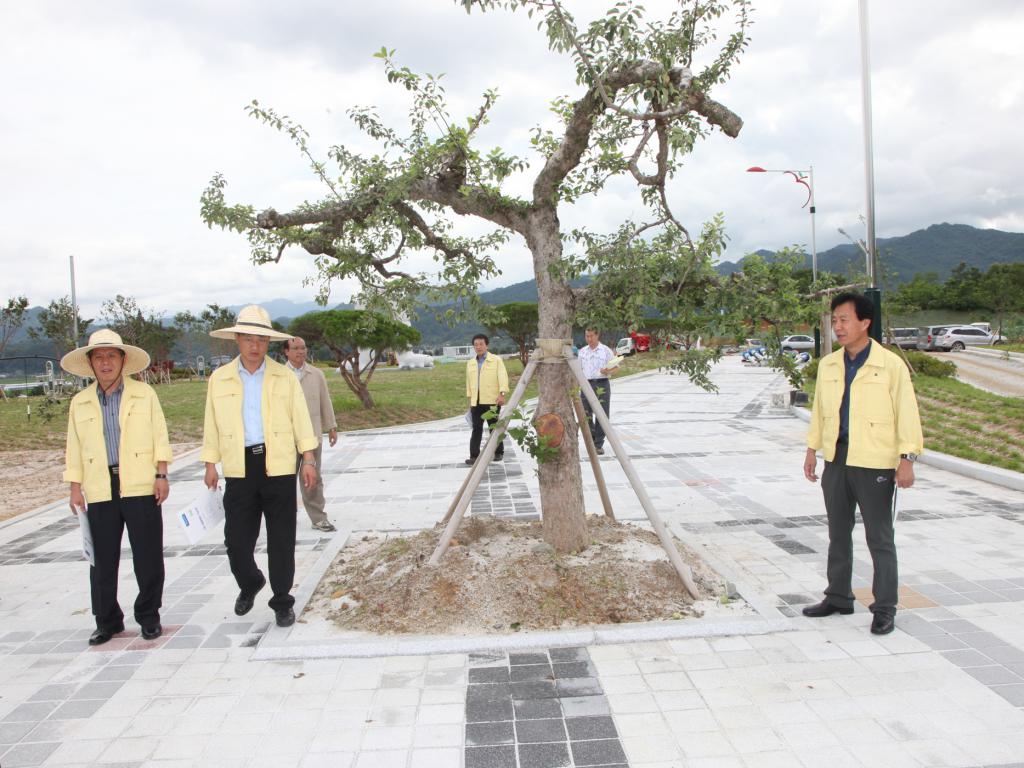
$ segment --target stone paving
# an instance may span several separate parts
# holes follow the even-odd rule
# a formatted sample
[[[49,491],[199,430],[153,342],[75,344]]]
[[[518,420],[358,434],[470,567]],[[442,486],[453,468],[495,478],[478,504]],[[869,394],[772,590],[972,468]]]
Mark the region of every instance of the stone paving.
[[[801,477],[803,422],[771,400],[785,386],[774,374],[727,359],[713,373],[720,394],[699,393],[682,377],[652,373],[613,383],[612,414],[651,496],[673,529],[714,563],[763,617],[781,621],[785,631],[577,647],[549,643],[523,651],[345,658],[255,660],[274,615],[261,603],[243,619],[231,613],[236,591],[218,535],[190,548],[174,516],[201,488],[202,467],[194,454],[172,467],[172,496],[165,509],[167,583],[163,609],[164,637],[146,643],[135,625],[103,647],[91,649],[87,568],[78,555],[78,528],[62,503],[0,525],[0,766],[333,766],[365,768],[613,766],[656,768],[691,766],[1024,766],[1024,495],[922,465],[914,488],[901,494],[897,534],[902,606],[894,634],[880,638],[869,634],[870,562],[858,527],[854,584],[862,604],[853,615],[808,621],[798,607],[821,598],[827,541],[820,490]],[[432,424],[346,434],[324,454],[329,513],[340,530],[334,537],[313,531],[300,510],[296,592],[308,591],[343,537],[365,530],[416,531],[440,519],[465,475],[468,433],[460,418]],[[505,463],[492,465],[470,511],[531,519],[540,512],[533,464],[508,444]],[[611,450],[601,461],[619,519],[644,520]],[[128,609],[136,593],[128,550],[123,551],[120,584],[122,606]],[[583,467],[588,509],[601,510],[596,488]]]

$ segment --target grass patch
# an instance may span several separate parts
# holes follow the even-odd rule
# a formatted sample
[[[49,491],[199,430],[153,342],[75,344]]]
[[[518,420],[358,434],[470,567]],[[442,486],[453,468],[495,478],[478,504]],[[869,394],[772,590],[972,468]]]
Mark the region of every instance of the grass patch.
[[[448,418],[462,414],[467,408],[465,393],[465,362],[436,365],[433,369],[404,371],[380,368],[371,379],[370,390],[378,407],[367,411],[336,372],[325,370],[333,405],[341,431],[376,428]],[[4,435],[2,451],[64,448],[68,411],[68,400],[48,405],[44,397],[12,398],[0,401],[0,434]],[[179,380],[155,387],[165,414],[171,442],[201,442],[207,382]],[[613,378],[659,367],[675,359],[677,353],[653,352],[628,357]],[[518,359],[506,360],[511,388],[515,386],[524,368]],[[537,387],[534,381],[527,390],[526,398],[537,396]],[[26,406],[31,406],[32,418],[26,418]]]
[[[987,392],[955,379],[915,376],[914,383],[920,411],[926,451],[935,451],[993,466],[1024,473],[1024,398],[1006,397]],[[807,384],[809,395],[813,399],[814,381]]]

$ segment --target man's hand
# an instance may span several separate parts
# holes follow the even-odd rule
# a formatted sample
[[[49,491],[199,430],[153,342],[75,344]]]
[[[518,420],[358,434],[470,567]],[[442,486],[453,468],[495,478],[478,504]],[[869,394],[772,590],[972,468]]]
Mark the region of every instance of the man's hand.
[[[504,393],[499,393],[496,400],[496,405],[500,406],[504,406],[506,399]]]
[[[337,439],[337,430],[332,428],[329,432],[329,443],[331,447],[335,446]]]
[[[85,512],[87,508],[86,502],[79,483],[72,483],[70,491],[70,507],[73,514],[77,515]]]
[[[901,459],[896,471],[896,483],[898,488],[908,488],[912,486],[915,480],[913,463],[905,459]]]
[[[608,368],[601,368],[599,371],[601,374],[607,376],[609,372]]]
[[[215,463],[206,462],[206,467],[204,479],[204,484],[211,490],[215,490],[218,486],[218,481],[219,479]]]
[[[310,464],[303,463],[301,470],[301,475],[303,486],[306,490],[310,490],[315,487],[317,480],[316,467]]]
[[[162,505],[164,501],[168,498],[169,492],[169,483],[167,479],[163,478],[159,478],[155,480],[154,487],[154,495],[158,506]]]
[[[818,480],[818,476],[816,473],[816,467],[817,461],[816,452],[814,449],[808,448],[806,452],[803,470],[807,480],[813,483]]]

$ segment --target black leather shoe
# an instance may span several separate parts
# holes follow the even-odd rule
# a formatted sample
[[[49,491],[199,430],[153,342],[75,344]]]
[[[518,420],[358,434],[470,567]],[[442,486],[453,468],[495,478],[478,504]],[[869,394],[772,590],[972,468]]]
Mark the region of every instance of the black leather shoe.
[[[249,593],[241,592],[235,602],[234,611],[237,616],[242,616],[248,613],[253,607],[255,598],[258,593],[266,584],[266,577],[261,577],[262,581],[255,591]]]
[[[492,460],[495,461],[503,461],[504,457],[504,455],[503,454],[499,455],[496,454],[493,458]]]
[[[145,640],[154,640],[162,635],[162,626],[158,623],[155,624],[141,627],[141,637]]]
[[[476,463],[475,462],[475,458],[469,458],[465,460],[465,464],[469,466],[471,466]]]
[[[854,610],[853,606],[846,608],[839,607],[824,600],[818,604],[804,607],[802,610],[804,616],[816,618],[822,617],[826,617],[835,613],[846,615],[853,614]]]
[[[895,616],[887,613],[875,613],[872,622],[870,630],[872,634],[880,635],[889,634],[894,630],[895,624]]]
[[[276,624],[280,627],[287,627],[293,625],[295,621],[295,615],[293,609],[289,607],[289,608],[277,610],[275,611],[276,617]]]
[[[108,642],[114,635],[124,631],[123,623],[117,627],[107,628],[97,628],[92,634],[88,640],[89,646],[97,646]]]

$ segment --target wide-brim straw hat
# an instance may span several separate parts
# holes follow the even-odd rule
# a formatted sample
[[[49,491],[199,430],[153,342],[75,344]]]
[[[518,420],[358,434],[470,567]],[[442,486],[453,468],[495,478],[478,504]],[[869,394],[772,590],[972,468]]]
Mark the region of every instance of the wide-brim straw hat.
[[[114,348],[122,350],[125,354],[122,375],[126,376],[138,373],[150,367],[150,356],[141,348],[123,343],[119,334],[109,329],[102,329],[91,334],[87,346],[73,350],[62,358],[60,364],[65,371],[77,376],[95,378],[95,374],[88,356],[93,349]]]
[[[236,334],[244,334],[260,336],[281,340],[291,340],[292,336],[273,329],[271,319],[267,311],[258,305],[247,305],[239,313],[234,326],[210,331],[210,337],[233,340]]]

